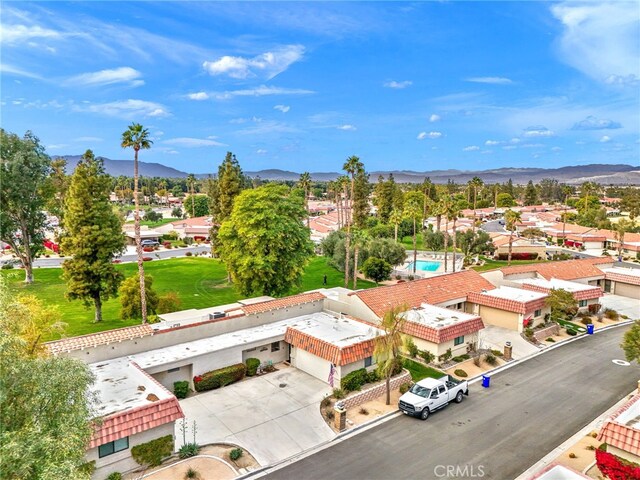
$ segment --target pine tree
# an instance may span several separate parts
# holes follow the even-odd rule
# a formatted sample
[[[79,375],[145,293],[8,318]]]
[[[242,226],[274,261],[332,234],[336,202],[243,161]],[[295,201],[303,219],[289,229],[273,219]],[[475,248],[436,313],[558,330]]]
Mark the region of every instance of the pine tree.
[[[538,202],[538,192],[536,187],[530,179],[525,189],[524,200],[524,204],[528,206],[531,205],[536,205]]]
[[[102,160],[96,159],[91,150],[87,150],[78,164],[71,178],[64,210],[64,224],[65,234],[62,240],[62,250],[71,257],[62,264],[63,277],[67,283],[67,291],[66,295],[69,300],[82,299],[87,306],[93,303],[95,310],[95,322],[102,321],[102,303],[117,294],[118,288],[122,280],[122,274],[117,271],[112,262],[113,257],[124,250],[125,242],[120,218],[115,214],[109,201],[110,187],[110,178],[105,174]]]
[[[219,243],[217,239],[219,227],[231,214],[235,199],[244,187],[244,179],[241,167],[235,156],[231,152],[227,152],[226,157],[218,169],[218,176],[214,179],[210,179],[207,185],[207,192],[209,199],[209,214],[212,215],[212,227],[210,232],[211,242],[212,254],[216,256]]]

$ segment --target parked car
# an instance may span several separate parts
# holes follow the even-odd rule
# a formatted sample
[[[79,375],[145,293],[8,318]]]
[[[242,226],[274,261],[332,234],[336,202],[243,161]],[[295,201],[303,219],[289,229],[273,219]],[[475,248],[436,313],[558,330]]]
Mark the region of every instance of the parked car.
[[[505,225],[505,221],[504,219],[500,219],[498,222],[500,226],[501,225],[504,226]]]
[[[439,379],[426,378],[416,383],[404,394],[399,398],[399,408],[403,413],[417,417],[426,420],[431,413],[446,406],[453,400],[457,403],[461,403],[464,396],[469,394],[467,381],[460,381],[449,375],[446,375]]]
[[[147,239],[143,239],[141,242],[141,246],[144,247],[154,247],[159,245],[159,243],[157,240]]]

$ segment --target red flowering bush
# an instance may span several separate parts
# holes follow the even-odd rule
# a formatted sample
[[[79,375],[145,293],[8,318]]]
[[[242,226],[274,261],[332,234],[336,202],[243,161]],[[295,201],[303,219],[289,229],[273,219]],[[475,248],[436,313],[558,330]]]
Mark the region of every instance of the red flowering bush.
[[[628,461],[606,451],[606,444],[596,449],[596,462],[599,469],[605,476],[612,480],[630,480],[640,478],[640,465]]]
[[[154,248],[152,247],[143,247],[143,251],[146,252],[150,252],[154,251]]]
[[[143,257],[143,261],[148,262],[146,261],[151,261],[154,260],[150,257]]]

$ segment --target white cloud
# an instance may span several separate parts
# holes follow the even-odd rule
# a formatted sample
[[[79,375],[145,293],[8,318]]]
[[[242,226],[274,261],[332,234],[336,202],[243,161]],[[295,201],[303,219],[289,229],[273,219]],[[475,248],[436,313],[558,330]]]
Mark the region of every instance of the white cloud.
[[[512,144],[516,144],[520,143],[521,140],[519,138],[515,137],[510,140],[511,145]]]
[[[290,110],[290,106],[282,105],[275,105],[273,108],[282,112],[282,113],[286,113]]]
[[[84,137],[79,137],[74,139],[73,141],[76,142],[100,142],[104,141],[103,139],[99,137],[87,136],[82,136]]]
[[[187,98],[191,99],[192,100],[200,101],[209,99],[209,95],[205,92],[195,92],[197,93],[193,93],[187,94]]]
[[[583,120],[574,124],[571,130],[589,130],[612,129],[617,129],[622,128],[622,125],[618,122],[608,119],[599,119],[594,116],[590,115]]]
[[[96,72],[86,73],[71,77],[65,81],[65,85],[74,86],[101,86],[119,83],[125,83],[131,86],[139,86],[144,85],[144,81],[140,77],[143,75],[138,71],[130,67],[120,67],[115,69],[107,69]]]
[[[266,149],[258,149],[256,152],[256,154],[260,155],[264,155],[268,153]]]
[[[284,123],[273,121],[262,121],[258,122],[257,121],[255,126],[251,126],[242,130],[235,132],[242,135],[258,135],[278,133],[299,133],[300,130]]]
[[[502,85],[514,83],[511,79],[503,77],[473,77],[471,78],[467,78],[466,81],[471,82],[478,83],[493,84]]]
[[[574,2],[568,1],[551,6],[551,13],[562,23],[563,31],[559,40],[560,55],[565,62],[596,80],[616,84],[638,83],[638,59],[640,55],[640,44],[637,40],[640,19],[637,2]]]
[[[480,149],[480,147],[475,145],[471,145],[473,146],[468,146],[463,148],[463,151],[479,151]]]
[[[544,144],[538,143],[528,143],[526,144],[522,144],[521,147],[524,148],[541,148],[545,146]]]
[[[50,29],[35,25],[28,26],[20,24],[21,25],[8,25],[4,24],[0,26],[0,39],[5,45],[9,44],[26,43],[29,39],[40,38],[50,39],[55,38],[59,38],[62,36],[60,32]]]
[[[599,141],[602,143],[606,143],[612,140],[611,139],[609,136],[605,135],[601,137]]]
[[[551,137],[555,136],[555,133],[544,126],[539,125],[537,126],[531,126],[525,129],[522,135],[525,137],[533,138],[534,137]]]
[[[413,82],[408,80],[404,80],[406,81],[389,81],[384,83],[383,86],[388,88],[397,89],[403,89],[407,87],[412,85]]]
[[[625,76],[617,75],[610,75],[605,79],[605,83],[611,85],[634,87],[638,86],[640,83],[640,77],[634,74],[630,74]]]
[[[418,140],[422,140],[426,138],[433,139],[437,139],[442,137],[444,135],[440,132],[436,131],[433,131],[429,132],[420,132],[417,137]]]
[[[347,131],[354,131],[358,129],[353,125],[349,124],[346,124],[335,127],[338,128],[336,129]]]
[[[551,148],[551,151],[555,152],[559,152],[563,150],[561,147],[556,146]]]
[[[285,45],[272,51],[261,54],[252,58],[237,57],[231,56],[224,56],[214,61],[205,61],[202,67],[211,75],[226,75],[232,78],[241,79],[259,77],[271,79],[284,71],[292,64],[302,59],[305,50],[302,45]]]
[[[27,71],[17,67],[2,63],[4,64],[0,64],[0,73],[36,79],[42,79],[42,77],[36,74]]]
[[[493,152],[493,150],[484,150],[479,153],[483,154],[492,154]]]
[[[485,146],[493,146],[501,144],[503,142],[492,140],[488,140],[485,142]]]
[[[50,144],[52,145],[47,145],[47,147],[46,148],[50,150],[58,150],[63,149],[69,147],[69,145],[67,144]]]
[[[99,104],[87,104],[83,106],[74,107],[79,111],[86,111],[100,114],[128,119],[133,119],[143,117],[158,117],[156,118],[171,116],[168,110],[165,106],[158,103],[141,100],[131,99],[121,101],[117,101]]]
[[[514,145],[507,145],[502,147],[503,150],[507,150],[507,151],[516,149],[518,147]]]
[[[164,144],[177,146],[189,148],[208,147],[213,146],[217,147],[222,146],[227,146],[226,144],[222,143],[209,139],[205,139],[186,137],[180,137],[176,138],[168,139],[163,141]]]
[[[305,95],[314,94],[315,92],[310,90],[275,87],[271,86],[262,85],[257,87],[248,89],[242,89],[220,92],[199,92],[197,95],[205,94],[209,98],[217,100],[228,100],[237,97],[255,96],[256,97],[274,95]],[[195,99],[205,99],[203,97]]]
[[[429,118],[429,122],[433,123],[437,122],[441,120],[441,118],[440,116],[436,114],[432,114]]]

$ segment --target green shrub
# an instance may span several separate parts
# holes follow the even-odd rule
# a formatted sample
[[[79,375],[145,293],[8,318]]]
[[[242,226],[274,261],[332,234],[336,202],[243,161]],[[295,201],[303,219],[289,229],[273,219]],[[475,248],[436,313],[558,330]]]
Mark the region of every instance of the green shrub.
[[[545,341],[555,343],[555,340],[551,337],[549,337],[545,339],[547,340]]]
[[[0,269],[5,270],[12,269],[14,268],[14,264],[12,263],[4,263],[0,268]]]
[[[85,473],[91,476],[95,473],[96,469],[96,462],[97,461],[93,460],[82,464],[78,469],[80,472]]]
[[[243,454],[243,450],[240,448],[236,448],[232,450],[231,451],[229,455],[231,460],[234,461],[238,460]]]
[[[414,341],[412,338],[407,336],[406,338],[405,336],[405,347],[409,356],[414,359],[418,354],[419,350]]]
[[[261,363],[259,359],[255,358],[248,358],[245,363],[246,363],[246,372],[247,376],[255,376],[257,372],[257,370],[260,364]]]
[[[188,443],[179,448],[178,454],[181,459],[189,458],[195,456],[199,453],[200,448],[198,444],[194,443]]]
[[[163,459],[171,455],[174,443],[173,435],[168,435],[166,436],[157,438],[149,442],[137,445],[131,448],[131,454],[133,458],[138,464],[150,467],[152,467],[160,465]]]
[[[471,357],[467,354],[462,354],[464,355],[457,356],[452,358],[453,361],[457,363],[459,363],[467,360]]]
[[[184,477],[186,479],[195,479],[199,478],[199,473],[194,469],[190,467],[189,467]]]
[[[189,382],[187,381],[176,381],[178,382],[174,382],[174,394],[178,399],[182,399],[187,398],[187,397],[189,390]]]
[[[587,316],[588,317],[582,317],[580,321],[581,321],[581,323],[585,325],[592,324],[592,320],[591,318]]]
[[[604,310],[604,316],[609,319],[617,321],[619,319],[619,315],[617,311],[608,308]]]
[[[468,376],[468,375],[465,370],[460,369],[456,369],[454,372],[455,375],[459,377],[464,378]]]
[[[320,404],[321,408],[325,408],[331,405],[331,398],[327,396],[322,399]]]
[[[567,328],[566,329],[566,333],[571,336],[573,336],[577,335],[577,331],[573,329]]]
[[[405,382],[401,384],[399,388],[400,393],[403,394],[407,392],[411,387],[411,385],[409,382]]]
[[[190,251],[187,251],[185,254],[185,256],[190,257],[194,254]]]
[[[493,366],[497,365],[497,357],[491,353],[487,353],[489,354],[486,354],[484,359],[489,365]]]
[[[374,383],[381,379],[377,370],[376,369],[369,371],[367,374],[367,383]]]
[[[175,312],[180,310],[181,304],[181,300],[176,292],[168,292],[164,295],[158,298],[158,305],[156,311],[159,314],[170,313]]]
[[[327,409],[325,412],[327,419],[332,420],[335,416],[334,410],[332,409]]]
[[[431,363],[435,360],[435,356],[434,354],[430,352],[425,350],[421,350],[418,354],[426,363]]]
[[[244,363],[240,363],[226,367],[205,373],[205,374],[194,377],[194,386],[196,391],[200,392],[223,387],[240,380],[245,377],[246,367]]]
[[[439,362],[445,362],[452,358],[452,353],[450,347],[446,352],[438,357]]]
[[[532,339],[534,336],[534,332],[532,328],[525,328],[524,331],[525,337],[529,339]]]
[[[341,388],[347,392],[355,391],[360,389],[368,380],[368,373],[365,368],[361,368],[350,373],[341,379]]]
[[[107,475],[106,480],[122,480],[122,474],[119,472],[112,472],[108,477]]]
[[[343,399],[346,395],[345,391],[343,389],[339,388],[334,388],[333,391],[333,397],[337,399]]]

